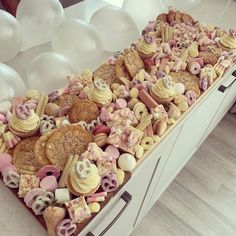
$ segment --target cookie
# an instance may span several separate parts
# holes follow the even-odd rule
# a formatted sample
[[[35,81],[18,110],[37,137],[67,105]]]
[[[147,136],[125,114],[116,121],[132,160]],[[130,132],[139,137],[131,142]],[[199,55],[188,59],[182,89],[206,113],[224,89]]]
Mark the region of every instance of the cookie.
[[[34,174],[39,170],[39,166],[38,163],[35,158],[34,150],[38,137],[30,137],[32,138],[27,138],[20,141],[17,145],[14,150],[13,157],[13,163],[17,170],[17,173],[20,174]]]
[[[193,19],[189,14],[183,13],[181,15],[181,21],[186,24],[189,25],[193,25],[194,24],[194,20]]]
[[[73,103],[78,97],[74,94],[64,94],[60,96],[55,102],[59,107],[71,107],[71,106]]]
[[[132,49],[125,49],[124,52],[125,52],[124,61],[126,67],[131,77],[134,78],[137,73],[142,69],[144,69],[144,63],[140,57],[136,50]]]
[[[167,20],[169,24],[173,23],[171,22],[180,23],[182,22],[182,14],[178,11],[176,11],[170,10],[168,14],[167,15]]]
[[[67,125],[56,130],[51,136],[48,141],[46,145],[46,153],[47,157],[52,164],[56,166],[61,170],[63,170],[66,164],[68,156],[77,154],[79,155],[86,151],[88,146],[89,142],[92,142],[92,136],[80,126],[68,125]]]
[[[46,155],[46,146],[47,142],[51,136],[56,130],[52,130],[47,132],[38,139],[35,145],[34,151],[35,157],[35,158],[37,162],[40,166],[41,167],[51,164],[49,160]]]
[[[191,90],[192,90],[197,94],[195,95],[200,96],[201,93],[199,87],[199,80],[197,76],[193,75],[186,71],[181,71],[177,72],[171,72],[170,75],[173,79],[174,82],[179,83],[180,83],[184,84],[186,91]]]
[[[124,77],[129,80],[131,80],[131,78],[125,66],[124,60],[124,56],[122,55],[121,55],[116,59],[115,66],[115,74],[118,80],[119,79],[123,77]]]
[[[210,64],[214,66],[217,62],[218,59],[217,54],[216,56],[213,52],[205,51],[203,53],[203,51],[199,53],[198,57],[203,59],[205,65],[206,64]]]
[[[80,121],[84,121],[88,123],[89,123],[93,120],[96,120],[99,115],[99,112],[97,107],[95,103],[89,100],[83,99],[84,100],[80,99],[77,98],[75,103],[71,106],[68,113],[70,123],[76,123]]]
[[[158,21],[168,22],[167,21],[167,14],[165,13],[161,13],[163,14],[158,15],[156,19]]]
[[[106,84],[110,86],[112,84],[116,82],[116,78],[115,73],[114,66],[111,65],[107,62],[103,63],[96,71],[95,69],[94,76],[94,80],[98,79],[102,79]]]

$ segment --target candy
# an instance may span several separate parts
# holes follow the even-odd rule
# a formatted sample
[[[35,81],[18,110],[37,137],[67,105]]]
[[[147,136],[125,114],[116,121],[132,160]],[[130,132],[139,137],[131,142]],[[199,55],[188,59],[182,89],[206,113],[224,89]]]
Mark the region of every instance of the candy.
[[[191,61],[193,62],[189,62],[187,66],[188,71],[193,75],[196,75],[200,73],[201,69],[201,67],[199,63],[195,61]]]
[[[58,204],[59,203],[64,204],[66,202],[71,200],[71,195],[68,189],[67,188],[64,188],[60,189],[56,189],[55,192],[55,198]]]
[[[149,150],[154,143],[153,139],[150,137],[144,137],[141,142],[141,146],[142,146],[144,150]]]
[[[57,188],[58,187],[57,180],[55,176],[51,175],[52,176],[47,176],[41,180],[40,185],[41,188],[47,191],[54,192]]]
[[[100,204],[97,202],[92,202],[94,203],[89,203],[88,206],[91,213],[96,213],[100,211]]]
[[[195,103],[196,99],[196,93],[192,90],[190,90],[186,92],[185,95],[187,99],[189,106],[193,105]]]
[[[127,107],[127,103],[125,99],[121,98],[118,98],[116,101],[115,105],[116,109],[122,109]]]
[[[114,160],[118,159],[119,155],[120,157],[120,153],[119,151],[117,147],[116,149],[116,147],[112,145],[108,145],[105,150],[105,151],[108,155],[108,161],[114,161]]]
[[[2,124],[6,124],[7,122],[6,116],[0,113],[0,121]]]
[[[142,102],[150,109],[156,107],[158,105],[156,101],[152,98],[146,90],[140,90],[139,93],[139,97]]]
[[[119,186],[123,184],[125,176],[125,173],[122,169],[118,168],[117,171],[117,173],[116,173]]]
[[[139,90],[138,89],[134,87],[134,88],[131,89],[130,93],[130,97],[133,98],[137,98],[139,94]]]
[[[108,126],[100,124],[100,125],[95,126],[93,130],[93,134],[96,135],[100,133],[104,133],[108,135],[110,134],[110,128]]]
[[[90,196],[92,197],[87,197],[87,203],[97,202],[101,202],[105,201],[105,197],[100,196],[96,197],[94,197]]]
[[[32,208],[32,204],[33,204],[37,196],[43,195],[46,191],[44,189],[40,188],[35,188],[31,190],[25,195],[24,199],[25,205],[26,203],[27,207]]]
[[[119,186],[117,178],[118,177],[114,174],[108,174],[104,176],[103,175],[101,182],[101,188],[106,192],[112,192],[116,190]]]
[[[71,219],[65,219],[59,223],[56,227],[56,235],[59,236],[69,236],[73,234],[76,230],[76,224],[73,223]]]
[[[87,159],[82,159],[84,160],[79,160],[76,164],[76,171],[78,175],[81,179],[85,179],[89,177],[91,175],[92,169],[91,162]]]
[[[17,188],[19,187],[20,179],[20,175],[19,175],[15,172],[10,171],[6,171],[2,173],[3,176],[3,180],[4,184],[10,188]]]
[[[47,165],[43,167],[37,172],[37,175],[40,179],[41,180],[47,176],[53,175],[54,176],[57,178],[60,176],[60,169],[53,165]]]
[[[128,153],[125,153],[121,155],[118,160],[118,165],[122,170],[132,172],[132,171],[135,167],[136,165],[136,161],[133,155],[132,155]]]
[[[12,162],[12,158],[10,154],[6,153],[2,153],[1,155],[0,153],[0,171],[1,171]]]

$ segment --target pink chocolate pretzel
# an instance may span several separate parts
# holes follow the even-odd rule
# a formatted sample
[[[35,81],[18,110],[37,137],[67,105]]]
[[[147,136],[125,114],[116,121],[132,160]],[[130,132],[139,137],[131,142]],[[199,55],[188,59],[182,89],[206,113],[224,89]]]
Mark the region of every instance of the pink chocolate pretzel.
[[[118,177],[114,174],[110,173],[104,176],[103,177],[101,183],[101,188],[106,192],[112,192],[116,190],[119,186],[117,178]]]
[[[29,104],[22,104],[24,105],[19,104],[21,105],[17,105],[15,110],[16,114],[17,117],[24,120],[28,118],[29,118],[29,117],[31,113],[31,108]]]
[[[65,219],[63,220],[57,225],[56,230],[57,236],[68,236],[72,235],[75,231],[77,227],[76,228],[76,224],[73,223],[71,219]]]

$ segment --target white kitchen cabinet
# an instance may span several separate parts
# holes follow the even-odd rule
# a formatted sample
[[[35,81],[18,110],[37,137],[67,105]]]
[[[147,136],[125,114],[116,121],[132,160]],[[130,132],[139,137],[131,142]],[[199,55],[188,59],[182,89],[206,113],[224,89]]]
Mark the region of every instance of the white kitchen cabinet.
[[[157,167],[160,156],[157,152],[153,152],[145,159],[142,162],[131,177],[131,178],[128,182],[112,200],[108,204],[99,214],[79,235],[93,235],[97,236],[106,235],[118,236],[122,235],[124,236],[129,234],[133,228],[135,221],[144,198],[154,171]]]

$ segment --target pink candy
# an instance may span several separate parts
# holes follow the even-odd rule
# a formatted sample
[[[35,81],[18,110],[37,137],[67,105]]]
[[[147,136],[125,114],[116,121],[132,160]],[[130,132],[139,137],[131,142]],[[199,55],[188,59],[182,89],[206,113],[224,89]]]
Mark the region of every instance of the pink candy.
[[[108,161],[113,161],[119,158],[120,154],[120,153],[117,147],[116,147],[112,145],[108,145],[105,150],[106,153],[108,153]]]
[[[53,175],[54,176],[57,178],[59,178],[60,174],[60,169],[55,166],[51,165],[47,165],[43,167],[38,171],[37,175],[40,179],[41,180],[46,177],[49,176]]]
[[[25,105],[17,105],[15,110],[17,117],[24,120],[28,118],[29,118],[29,117],[31,113],[31,109],[29,105],[27,104],[23,104]]]
[[[12,159],[11,155],[10,155],[7,153],[2,153],[4,154],[0,154],[0,171],[3,171],[6,167],[11,165]]]
[[[101,188],[106,192],[112,192],[116,190],[119,186],[116,174],[114,174],[110,173],[112,174],[108,174],[104,176],[103,177],[101,183]]]
[[[58,185],[57,180],[55,176],[51,175],[52,176],[47,176],[41,180],[40,185],[41,188],[47,191],[53,192],[57,189]]]
[[[71,219],[65,219],[59,223],[56,228],[56,235],[59,236],[69,236],[73,234],[76,230],[76,224],[73,223]]]
[[[117,98],[115,105],[116,109],[122,109],[127,107],[127,101],[125,99],[121,98],[119,98],[118,100]]]

